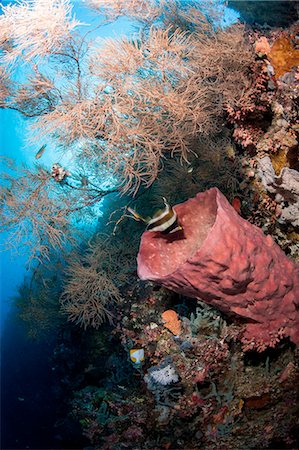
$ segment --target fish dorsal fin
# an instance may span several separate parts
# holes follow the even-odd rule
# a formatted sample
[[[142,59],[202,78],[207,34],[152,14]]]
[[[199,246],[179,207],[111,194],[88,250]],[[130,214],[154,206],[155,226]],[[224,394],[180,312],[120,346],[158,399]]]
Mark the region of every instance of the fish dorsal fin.
[[[162,197],[164,203],[166,208],[172,209],[171,208],[165,197]]]
[[[165,210],[166,209],[158,209],[154,214],[152,217],[152,219],[154,219],[160,216]]]
[[[168,202],[167,201],[165,197],[162,197],[165,207],[166,208],[162,209],[161,208],[155,212],[152,218],[153,219],[154,219],[167,212],[168,211],[170,211],[172,209]]]

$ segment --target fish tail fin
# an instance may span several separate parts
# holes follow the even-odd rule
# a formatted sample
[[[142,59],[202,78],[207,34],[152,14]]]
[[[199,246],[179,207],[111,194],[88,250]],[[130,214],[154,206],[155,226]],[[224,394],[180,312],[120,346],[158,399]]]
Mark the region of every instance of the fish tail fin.
[[[132,216],[128,216],[131,217],[135,220],[137,221],[141,221],[145,223],[147,223],[147,220],[140,215],[134,210],[132,208],[128,207],[127,210]]]

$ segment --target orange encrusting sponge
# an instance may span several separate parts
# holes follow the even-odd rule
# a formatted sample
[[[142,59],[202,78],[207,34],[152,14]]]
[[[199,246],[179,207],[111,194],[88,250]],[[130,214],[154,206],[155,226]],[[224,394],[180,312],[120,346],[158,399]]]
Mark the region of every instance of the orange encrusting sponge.
[[[299,50],[295,49],[290,39],[286,36],[280,36],[273,44],[270,52],[268,55],[274,68],[275,72],[275,77],[276,79],[285,73],[290,71],[295,66],[299,65]]]
[[[164,326],[169,330],[175,335],[180,335],[181,331],[181,322],[178,317],[178,314],[173,310],[167,310],[162,313],[162,319],[164,323]]]

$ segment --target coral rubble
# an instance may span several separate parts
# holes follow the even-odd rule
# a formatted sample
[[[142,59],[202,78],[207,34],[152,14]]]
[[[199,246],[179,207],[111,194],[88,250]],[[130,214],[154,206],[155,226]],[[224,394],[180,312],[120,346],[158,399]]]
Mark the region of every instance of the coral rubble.
[[[243,350],[238,340],[242,327],[231,323],[215,309],[203,303],[199,303],[195,310],[191,300],[161,288],[157,289],[150,285],[143,285],[139,283],[130,294],[131,302],[122,299],[122,311],[115,334],[120,336],[124,350],[137,343],[143,348],[146,357],[143,368],[134,368],[137,376],[109,384],[109,388],[91,386],[80,389],[76,394],[72,404],[74,416],[80,419],[83,430],[95,447],[113,450],[124,448],[145,449],[156,448],[185,449],[207,448],[211,449],[248,448],[293,448],[295,444],[295,430],[298,423],[296,401],[296,385],[294,381],[298,373],[298,363],[296,351],[287,341],[281,342],[277,348],[261,353]],[[181,336],[175,336],[165,328],[159,314],[166,307],[179,312],[181,323]],[[125,369],[125,362],[119,358],[112,370],[122,373]],[[272,426],[274,416],[277,426]]]

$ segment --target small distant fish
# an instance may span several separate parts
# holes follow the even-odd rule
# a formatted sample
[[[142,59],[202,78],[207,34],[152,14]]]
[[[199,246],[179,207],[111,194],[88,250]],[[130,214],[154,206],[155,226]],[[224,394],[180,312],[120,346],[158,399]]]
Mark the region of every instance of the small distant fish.
[[[21,403],[22,402],[25,400],[23,397],[18,397],[18,399]]]
[[[131,208],[129,207],[127,208],[128,212],[132,214],[132,218],[138,221],[142,221],[147,224],[147,230],[154,232],[158,231],[165,234],[169,234],[174,233],[178,231],[183,230],[182,226],[180,226],[177,220],[177,215],[175,211],[168,203],[163,196],[163,200],[165,205],[165,209],[157,211],[157,213],[151,218],[144,218]]]
[[[44,144],[38,151],[35,156],[35,159],[40,159],[44,153],[46,149],[47,145],[48,144]]]
[[[144,353],[144,349],[131,349],[130,352],[130,357],[131,361],[135,364],[141,364],[144,360],[145,358]]]
[[[84,373],[88,373],[93,371],[95,368],[95,366],[91,364],[89,364],[88,367],[87,366],[84,370]]]
[[[240,215],[241,215],[241,204],[242,206],[240,198],[236,196],[232,201],[232,205],[236,212]]]

